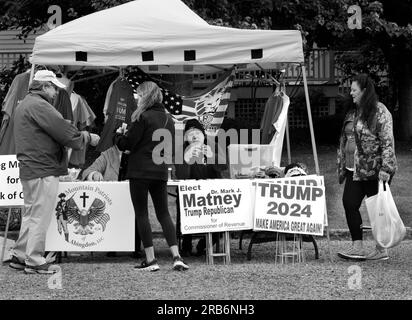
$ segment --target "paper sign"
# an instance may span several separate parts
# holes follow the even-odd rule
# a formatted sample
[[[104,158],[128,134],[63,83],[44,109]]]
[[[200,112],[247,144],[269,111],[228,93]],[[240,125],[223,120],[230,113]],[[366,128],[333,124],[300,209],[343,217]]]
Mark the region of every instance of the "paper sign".
[[[0,157],[0,207],[4,207],[23,206],[24,204],[22,188],[19,177],[19,164],[17,160],[16,155],[4,155]]]
[[[56,210],[51,220],[46,239],[46,251],[134,251],[134,232],[135,220],[134,211],[131,200],[128,182],[60,182],[58,196],[55,200]]]
[[[182,234],[187,234],[230,231],[253,229],[253,207],[251,195],[253,188],[249,180],[241,180],[219,179],[217,180],[186,180],[181,182],[178,188],[179,194],[181,229]]]
[[[307,180],[301,179],[293,181],[293,178],[285,179],[276,179],[261,181],[256,181],[255,185],[256,191],[254,223],[254,231],[270,231],[286,233],[306,234],[315,235],[323,235],[324,224],[325,220],[325,190],[323,185],[319,182],[314,184],[309,182],[317,178],[310,177]]]

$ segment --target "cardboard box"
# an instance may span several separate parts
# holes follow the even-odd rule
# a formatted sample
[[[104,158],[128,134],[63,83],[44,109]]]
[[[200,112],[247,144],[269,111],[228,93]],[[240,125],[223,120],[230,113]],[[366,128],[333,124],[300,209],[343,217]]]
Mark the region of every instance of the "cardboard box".
[[[252,178],[257,172],[262,171],[268,166],[273,166],[273,161],[274,145],[245,144],[232,144],[228,146],[230,178]]]

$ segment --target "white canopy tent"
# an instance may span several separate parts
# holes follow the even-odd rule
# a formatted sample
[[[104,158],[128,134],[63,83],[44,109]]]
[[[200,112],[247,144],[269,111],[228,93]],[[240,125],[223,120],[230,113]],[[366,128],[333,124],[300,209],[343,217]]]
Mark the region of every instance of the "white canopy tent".
[[[298,30],[254,30],[229,28],[210,25],[196,14],[180,0],[136,0],[88,15],[62,25],[36,38],[31,61],[33,65],[32,72],[35,65],[62,65],[74,67],[100,67],[137,65],[144,71],[150,73],[169,73],[180,74],[207,73],[229,68],[235,65],[240,70],[257,69],[275,69],[279,64],[292,63],[301,65],[308,113],[316,173],[319,174],[319,169],[307,84],[301,35]]]
[[[32,59],[33,63],[40,64],[91,66],[116,66],[139,65],[148,70],[147,66],[159,66],[157,73],[199,73],[216,72],[212,65],[223,67],[235,64],[250,64],[250,67],[256,68],[255,63],[274,68],[276,62],[304,63],[301,33],[297,30],[254,30],[229,28],[210,25],[193,12],[181,0],[138,0],[88,15],[62,25],[36,38]],[[183,69],[186,64],[194,67],[190,72],[188,68]]]
[[[125,4],[91,14],[62,25],[36,38],[31,60],[32,64],[31,79],[36,65],[61,65],[75,67],[101,67],[137,65],[144,71],[150,73],[170,73],[181,74],[206,73],[231,68],[234,64],[240,70],[257,69],[275,69],[279,63],[295,63],[301,65],[303,78],[316,173],[320,175],[312,121],[301,35],[298,30],[255,30],[237,29],[210,25],[179,0],[135,0]],[[5,238],[7,238],[8,224],[11,210],[9,210]],[[326,230],[329,243],[329,229]],[[290,147],[288,143],[288,155]]]

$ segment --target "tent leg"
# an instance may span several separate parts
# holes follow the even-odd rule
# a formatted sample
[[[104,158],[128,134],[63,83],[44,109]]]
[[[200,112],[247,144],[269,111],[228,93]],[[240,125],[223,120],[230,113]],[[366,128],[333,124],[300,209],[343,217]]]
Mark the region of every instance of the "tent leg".
[[[286,136],[287,150],[288,160],[288,164],[291,164],[291,156],[290,139],[289,132],[288,115],[286,118]]]
[[[330,262],[333,262],[333,258],[331,250],[330,235],[330,233],[329,226],[326,227],[327,243],[328,247],[328,251]]]
[[[301,65],[304,84],[304,88],[306,101],[308,115],[309,125],[311,137],[312,146],[315,164],[315,170],[317,175],[320,175],[319,164],[317,154],[316,144],[315,140],[311,110],[307,82],[306,73],[306,69],[304,65]]]
[[[32,80],[34,76],[35,64],[32,64],[31,71],[30,71],[29,86],[29,88],[32,82]]]
[[[2,265],[5,263],[3,262],[5,250],[7,240],[9,225],[11,213],[11,206],[8,210],[7,220],[4,235],[2,248],[1,255],[1,265]]]

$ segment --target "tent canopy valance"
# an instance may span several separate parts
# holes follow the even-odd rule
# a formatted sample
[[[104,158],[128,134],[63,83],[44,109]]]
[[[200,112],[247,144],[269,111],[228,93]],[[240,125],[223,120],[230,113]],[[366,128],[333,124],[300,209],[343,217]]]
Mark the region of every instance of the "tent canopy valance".
[[[98,66],[117,66],[138,65],[147,73],[200,73],[215,72],[234,65],[241,65],[241,69],[257,69],[256,63],[265,68],[275,68],[277,63],[304,63],[301,33],[297,30],[254,30],[229,28],[210,25],[179,0],[136,0],[88,15],[62,25],[36,38],[31,63],[38,65]]]

